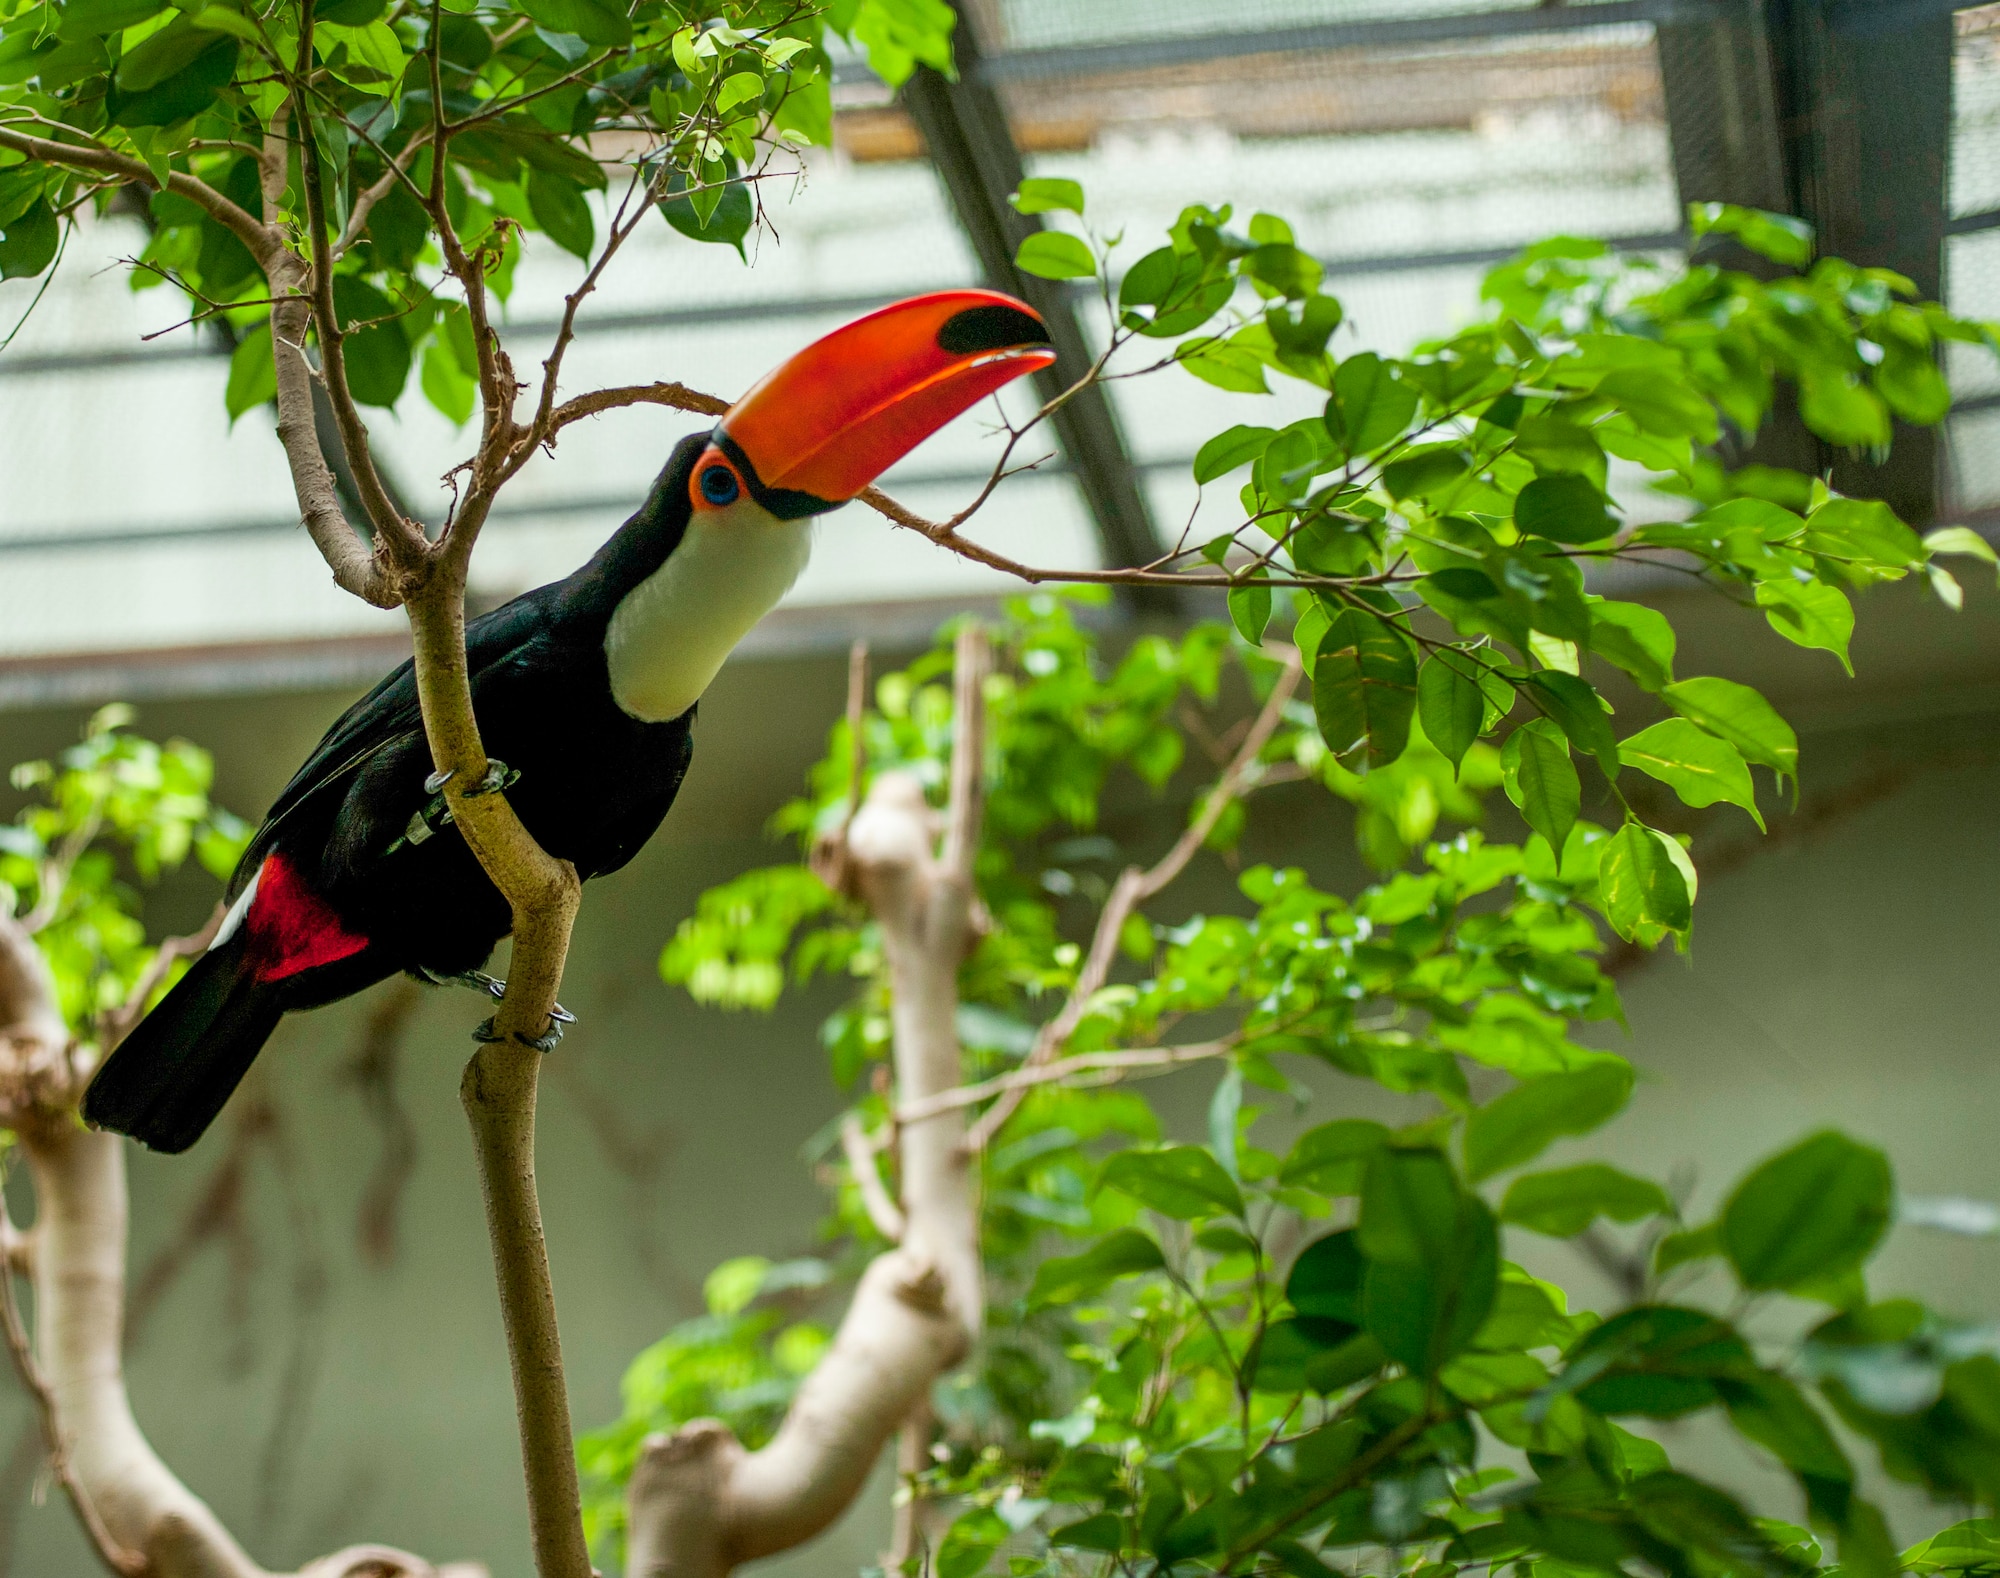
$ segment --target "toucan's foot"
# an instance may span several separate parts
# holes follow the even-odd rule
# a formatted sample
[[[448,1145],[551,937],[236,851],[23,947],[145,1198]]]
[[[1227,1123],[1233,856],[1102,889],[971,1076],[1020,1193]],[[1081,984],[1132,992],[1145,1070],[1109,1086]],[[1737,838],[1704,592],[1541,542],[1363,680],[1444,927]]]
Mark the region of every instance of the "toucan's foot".
[[[496,1001],[503,999],[507,983],[480,970],[470,970],[454,973],[440,973],[423,966],[418,966],[418,972],[423,978],[436,985],[460,985],[486,994]]]
[[[477,783],[463,791],[464,798],[474,798],[498,792],[514,782],[520,775],[497,758],[489,758],[486,771]]]
[[[556,1005],[546,1032],[541,1037],[529,1037],[516,1033],[515,1039],[522,1044],[545,1054],[553,1051],[562,1040],[566,1024],[575,1022],[575,1017]],[[503,1039],[496,1030],[494,1019],[490,1017],[472,1031],[473,1040],[483,1043],[494,1043]]]

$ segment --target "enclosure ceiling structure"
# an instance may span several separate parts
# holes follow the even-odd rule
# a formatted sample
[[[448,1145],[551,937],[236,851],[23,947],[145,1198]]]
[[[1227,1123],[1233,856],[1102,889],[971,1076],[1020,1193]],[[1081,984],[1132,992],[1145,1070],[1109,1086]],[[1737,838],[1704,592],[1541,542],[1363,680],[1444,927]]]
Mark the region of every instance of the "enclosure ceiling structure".
[[[1933,243],[1931,277],[1958,309],[2000,315],[2000,154],[2000,69],[1989,12],[1889,1],[1616,0],[1547,6],[1455,0],[1240,0],[1220,33],[1212,0],[974,0],[960,9],[980,56],[957,86],[921,82],[896,100],[853,58],[836,73],[836,150],[812,157],[744,268],[733,253],[645,227],[585,311],[566,377],[572,389],[673,377],[728,397],[812,335],[896,296],[996,275],[995,237],[1012,171],[1073,176],[1087,187],[1093,228],[1129,237],[1123,256],[1138,257],[1191,200],[1282,213],[1327,267],[1349,312],[1335,349],[1402,350],[1475,315],[1483,268],[1552,230],[1599,237],[1648,252],[1678,249],[1684,202],[1716,198],[1806,210],[1836,179],[1821,131],[1843,114],[1841,70],[1865,47],[1886,114],[1930,62],[1951,86],[1948,115],[1901,114],[1888,149],[1871,148],[1865,115],[1845,152],[1861,218],[1831,231],[1868,262],[1868,214]],[[134,222],[96,221],[73,239],[43,302],[0,358],[0,703],[349,682],[379,670],[403,641],[400,616],[369,609],[335,589],[301,530],[267,412],[226,423],[222,348],[203,332],[172,327],[186,312],[168,289],[132,293],[115,262],[143,244]],[[1315,409],[1304,391],[1246,400],[1176,373],[1118,383],[1100,414],[1060,435],[1074,453],[1010,483],[978,518],[975,534],[1035,563],[1081,565],[1220,524],[1227,497],[1198,503],[1187,462],[1203,436],[1236,420],[1280,424]],[[505,493],[475,563],[474,598],[490,602],[573,569],[637,502],[688,417],[644,407],[580,424]],[[853,507],[822,522],[813,567],[756,639],[764,648],[842,642],[853,629],[915,636],[947,601],[1004,594],[1009,584]],[[416,511],[436,520],[448,497],[435,483],[469,442],[412,389],[396,412],[368,414],[379,453]],[[949,513],[977,488],[998,443],[990,417],[971,414],[884,480],[918,510]],[[2000,378],[1953,365],[1972,404],[1946,443],[1957,508],[2000,503],[2000,464],[1980,463],[2000,422]],[[531,241],[507,309],[517,365],[532,366],[579,271],[574,259]],[[1100,343],[1104,324],[1090,295],[1043,290],[1045,308],[1073,316],[1076,344]],[[0,284],[0,332],[27,308],[37,282]]]

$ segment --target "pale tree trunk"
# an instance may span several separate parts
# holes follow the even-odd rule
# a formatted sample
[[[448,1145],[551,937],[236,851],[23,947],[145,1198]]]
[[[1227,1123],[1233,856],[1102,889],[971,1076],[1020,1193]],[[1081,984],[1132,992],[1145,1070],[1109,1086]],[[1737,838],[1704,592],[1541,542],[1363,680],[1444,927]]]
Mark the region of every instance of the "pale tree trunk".
[[[718,1421],[699,1421],[648,1441],[629,1490],[627,1578],[721,1578],[743,1562],[795,1546],[827,1527],[852,1504],[892,1437],[914,1416],[926,1420],[932,1382],[966,1355],[982,1324],[983,1295],[975,1199],[961,1111],[956,1107],[902,1126],[896,1136],[902,1184],[900,1211],[876,1187],[870,1212],[898,1244],[867,1267],[828,1352],[805,1382],[772,1442],[751,1453]],[[840,837],[817,857],[822,873],[865,903],[880,926],[892,979],[895,1076],[903,1104],[951,1091],[962,1081],[956,1027],[958,970],[974,937],[973,861],[980,827],[986,645],[982,630],[968,623],[957,646],[957,727],[950,798],[941,829],[919,783],[907,773],[882,773]],[[858,1172],[875,1167],[872,1151],[851,1139],[847,1151]],[[903,1454],[904,1465],[922,1461],[921,1447]],[[915,1516],[899,1520],[908,1539]]]
[[[265,1570],[246,1553],[211,1510],[159,1458],[137,1423],[127,1394],[122,1364],[128,1205],[123,1139],[83,1128],[75,1109],[91,1069],[61,1018],[47,967],[31,936],[12,918],[0,918],[0,1124],[16,1132],[34,1184],[37,1215],[28,1232],[1,1221],[0,1306],[12,1355],[41,1416],[50,1465],[99,1555],[115,1571],[150,1578],[263,1578]],[[467,1563],[438,1568],[421,1558],[384,1547],[360,1546],[320,1559],[302,1570],[316,1578],[480,1578],[485,1569]],[[35,1292],[35,1333],[28,1337],[12,1288],[15,1275],[27,1276]]]

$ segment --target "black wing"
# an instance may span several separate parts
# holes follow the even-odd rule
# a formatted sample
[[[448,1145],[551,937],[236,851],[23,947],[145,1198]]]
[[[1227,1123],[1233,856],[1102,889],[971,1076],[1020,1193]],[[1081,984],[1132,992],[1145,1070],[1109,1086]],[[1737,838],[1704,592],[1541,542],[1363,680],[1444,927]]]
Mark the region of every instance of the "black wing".
[[[381,752],[413,744],[423,731],[413,660],[406,660],[340,717],[277,797],[240,863],[229,889],[232,898],[269,851],[281,824],[321,792],[345,780]],[[557,589],[554,585],[534,590],[472,621],[467,628],[468,667],[476,684],[482,672],[504,662],[546,627],[549,603]]]

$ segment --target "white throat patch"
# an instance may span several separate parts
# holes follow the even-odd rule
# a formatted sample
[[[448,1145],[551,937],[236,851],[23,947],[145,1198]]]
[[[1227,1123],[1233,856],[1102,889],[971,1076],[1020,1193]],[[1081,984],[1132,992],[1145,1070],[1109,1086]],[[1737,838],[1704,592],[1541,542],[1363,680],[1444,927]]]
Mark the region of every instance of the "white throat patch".
[[[607,627],[606,652],[612,696],[625,713],[650,723],[678,717],[698,700],[736,645],[794,584],[810,557],[812,520],[779,521],[748,497],[725,509],[696,512],[682,540],[660,568],[621,599]]]

